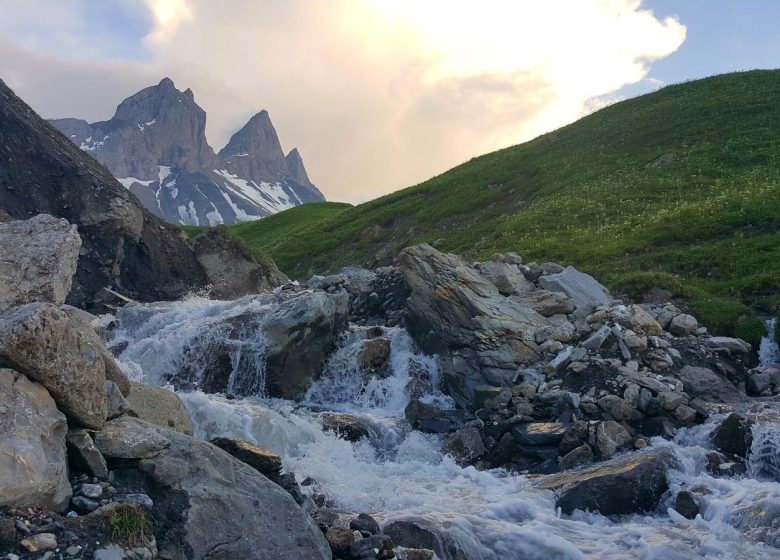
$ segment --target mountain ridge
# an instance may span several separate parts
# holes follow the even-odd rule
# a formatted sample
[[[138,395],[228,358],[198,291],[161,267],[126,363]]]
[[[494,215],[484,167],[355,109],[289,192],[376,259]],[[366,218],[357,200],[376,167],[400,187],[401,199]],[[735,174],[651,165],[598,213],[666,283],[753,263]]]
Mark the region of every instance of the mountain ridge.
[[[92,123],[72,118],[50,119],[50,123],[84,151],[105,165],[119,181],[139,198],[150,211],[170,222],[182,225],[208,225],[231,224],[259,218],[307,202],[324,201],[324,196],[309,180],[299,152],[295,149],[285,156],[267,110],[256,113],[217,154],[206,139],[206,112],[196,103],[192,90],[179,91],[170,78],[163,78],[158,84],[145,88],[123,100],[110,120]]]

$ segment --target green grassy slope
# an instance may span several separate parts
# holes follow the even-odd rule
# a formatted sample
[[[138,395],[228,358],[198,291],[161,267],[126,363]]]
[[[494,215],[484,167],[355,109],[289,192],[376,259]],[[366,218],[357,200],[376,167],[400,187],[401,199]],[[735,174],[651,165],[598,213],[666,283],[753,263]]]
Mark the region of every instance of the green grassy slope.
[[[774,307],[780,298],[780,71],[751,71],[684,83],[611,106],[535,140],[474,159],[424,183],[355,207],[328,206],[297,208],[255,223],[234,226],[234,233],[252,248],[269,254],[285,272],[297,278],[357,263],[371,265],[390,260],[401,247],[420,242],[435,242],[443,250],[483,259],[497,252],[515,250],[528,261],[558,261],[592,273],[616,291],[635,296],[651,286],[665,287],[689,300],[695,312],[720,332],[732,332],[738,317],[747,313],[746,304]],[[756,327],[755,323],[738,327],[738,335]]]

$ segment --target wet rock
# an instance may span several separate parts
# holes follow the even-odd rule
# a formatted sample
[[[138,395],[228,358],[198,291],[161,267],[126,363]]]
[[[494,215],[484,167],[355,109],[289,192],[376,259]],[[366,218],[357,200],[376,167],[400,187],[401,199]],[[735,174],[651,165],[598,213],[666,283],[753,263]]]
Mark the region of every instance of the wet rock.
[[[688,519],[694,519],[700,512],[700,508],[696,499],[692,493],[688,491],[681,491],[676,496],[674,509],[684,517]]]
[[[467,464],[482,456],[487,451],[481,438],[480,431],[475,427],[466,427],[457,431],[446,440],[442,446],[442,452],[450,455],[456,459],[459,463]]]
[[[396,558],[399,560],[434,560],[435,552],[432,550],[401,547],[395,547]]]
[[[772,385],[770,375],[769,373],[761,372],[753,372],[746,377],[745,389],[749,396],[766,396],[771,395],[771,391]]]
[[[769,498],[761,498],[741,506],[734,512],[733,519],[734,526],[742,532],[749,540],[762,542],[773,547],[780,548],[780,501]]]
[[[104,358],[105,346],[93,331],[75,327],[64,312],[50,304],[34,303],[15,308],[0,317],[0,364],[8,364],[31,379],[44,385],[59,407],[72,422],[88,428],[101,428],[108,412],[104,385],[106,369]]]
[[[469,554],[456,542],[449,538],[440,525],[434,522],[418,517],[409,517],[391,522],[383,527],[383,533],[389,536],[395,545],[410,548],[433,550],[439,558],[455,560],[470,560]]]
[[[512,396],[511,390],[506,387],[499,387],[488,385],[480,385],[474,387],[474,392],[473,405],[475,409],[498,409],[506,407],[511,400]]]
[[[598,457],[603,460],[611,458],[615,453],[619,447],[623,446],[631,440],[630,434],[618,423],[614,421],[603,421],[596,426],[595,437],[595,448]]]
[[[749,420],[735,413],[731,413],[715,430],[713,434],[713,442],[717,449],[725,453],[741,457],[746,458],[750,450],[752,443],[752,422]]]
[[[460,428],[463,424],[465,415],[463,411],[453,410],[443,410],[431,404],[423,403],[419,400],[415,400],[410,402],[405,409],[405,416],[413,428],[428,433],[444,433],[453,432]]]
[[[615,395],[607,395],[598,399],[597,403],[600,408],[611,415],[615,420],[622,421],[635,421],[641,419],[641,413],[625,400]]]
[[[692,396],[698,397],[709,402],[723,402],[727,403],[743,401],[746,398],[726,379],[707,368],[685,365],[676,376],[683,382],[685,392]]]
[[[375,535],[381,532],[379,525],[375,519],[369,515],[364,513],[362,513],[350,521],[349,529],[356,530],[365,536]]]
[[[578,271],[570,266],[559,273],[539,277],[539,284],[544,289],[555,292],[563,292],[572,299],[578,309],[588,310],[599,305],[610,305],[612,298],[607,289],[591,276]]]
[[[670,332],[678,336],[684,336],[692,334],[698,327],[698,322],[695,317],[687,314],[681,314],[674,317],[671,321],[669,327]]]
[[[150,386],[140,383],[131,382],[127,401],[137,417],[150,423],[189,435],[193,435],[194,427],[189,414],[179,396],[174,392],[164,388]]]
[[[671,450],[659,449],[639,452],[579,470],[569,471],[542,477],[536,484],[539,488],[556,491],[557,495],[556,506],[561,508],[563,513],[570,514],[576,510],[598,511],[603,515],[622,515],[655,510],[668,487],[667,473],[670,469],[679,467],[678,463]]]
[[[263,448],[256,444],[248,441],[234,438],[219,437],[211,440],[210,443],[222,449],[234,457],[258,471],[270,479],[275,479],[281,474],[282,468],[282,461],[280,456]]]
[[[364,438],[368,438],[370,433],[367,426],[357,418],[351,415],[334,413],[324,413],[321,417],[324,431],[335,433],[339,437],[347,441],[356,442]]]
[[[350,547],[355,541],[355,537],[352,530],[336,527],[334,527],[327,530],[325,537],[335,557],[348,557]]]
[[[386,337],[376,337],[362,341],[362,347],[358,354],[358,363],[362,369],[372,371],[382,371],[387,368],[390,356],[390,340]]]
[[[584,464],[592,463],[594,459],[594,454],[592,449],[588,444],[583,444],[569,452],[559,459],[559,465],[561,470],[568,470]]]
[[[383,534],[376,534],[371,536],[357,541],[350,545],[349,550],[349,558],[356,560],[378,559],[381,560],[393,558],[394,556],[393,550],[394,546],[392,539],[388,536]]]
[[[17,306],[35,302],[47,302],[57,305],[62,305],[71,289],[73,277],[76,270],[81,241],[75,225],[70,225],[67,220],[55,218],[46,214],[40,214],[27,220],[0,222],[0,254],[4,255],[0,268],[0,313]]]
[[[140,419],[125,416],[106,422],[103,430],[94,433],[94,441],[98,450],[107,458],[128,459],[143,459],[155,456],[171,445],[170,440],[161,434],[155,425]]]
[[[669,418],[661,416],[646,418],[641,422],[639,430],[643,435],[650,437],[660,436],[668,439],[674,437],[676,433],[676,428]]]
[[[512,430],[512,435],[516,441],[522,445],[534,446],[553,445],[558,446],[562,440],[567,430],[562,424],[546,422],[535,422],[516,426]]]
[[[58,410],[54,401],[43,386],[10,369],[0,369],[0,490],[0,506],[24,507],[39,507],[59,511],[68,505],[71,495],[71,487],[68,481],[65,439],[67,427],[65,416]]]

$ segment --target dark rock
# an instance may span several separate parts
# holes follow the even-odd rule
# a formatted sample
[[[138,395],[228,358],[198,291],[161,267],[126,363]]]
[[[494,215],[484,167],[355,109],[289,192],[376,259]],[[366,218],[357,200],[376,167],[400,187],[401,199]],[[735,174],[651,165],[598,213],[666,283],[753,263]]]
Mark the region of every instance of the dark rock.
[[[375,534],[371,536],[357,541],[350,545],[349,550],[349,558],[356,560],[371,559],[378,559],[380,560],[389,559],[394,557],[393,551],[394,545],[392,540],[389,536],[382,534]]]
[[[82,496],[75,496],[71,499],[71,503],[75,510],[82,514],[87,513],[94,511],[100,507],[100,503],[96,501],[86,497]]]
[[[444,410],[440,409],[434,405],[423,403],[419,400],[415,400],[410,402],[405,409],[405,416],[413,428],[428,433],[444,433],[453,432],[459,429],[463,424],[465,420],[465,412],[457,410]]]
[[[597,511],[604,515],[621,515],[655,510],[661,498],[668,488],[667,471],[679,466],[674,454],[668,450],[662,449],[635,453],[631,455],[601,463],[592,467],[550,475],[540,479],[536,484],[539,488],[557,491],[558,495],[556,505],[566,514],[571,514],[575,509]]]
[[[385,337],[369,338],[363,342],[361,349],[358,354],[358,363],[362,369],[372,371],[383,371],[387,368],[390,356],[390,340]]]
[[[374,535],[380,533],[380,529],[379,525],[375,519],[369,515],[364,513],[362,513],[350,521],[350,529],[359,531],[365,536]]]
[[[480,431],[475,427],[466,427],[457,431],[444,442],[442,446],[442,452],[452,456],[461,463],[467,464],[482,456],[487,451],[481,438]]]
[[[272,480],[280,475],[282,470],[282,462],[280,456],[261,447],[254,443],[244,440],[232,438],[220,437],[211,440],[210,443],[224,450],[234,457],[253,468]]]
[[[641,413],[625,400],[615,395],[607,395],[598,399],[598,406],[603,410],[611,415],[616,421],[635,421],[641,419]]]
[[[669,418],[660,416],[655,416],[657,417],[645,418],[641,423],[639,429],[640,433],[646,436],[651,437],[661,436],[668,439],[673,437],[676,433],[676,428]]]
[[[585,464],[593,462],[594,456],[592,448],[588,444],[583,444],[564,455],[559,461],[559,466],[561,470],[567,470]]]
[[[692,493],[688,491],[682,491],[677,494],[674,508],[676,511],[688,519],[694,519],[699,514],[700,510],[699,504]]]
[[[625,428],[618,423],[610,420],[601,422],[596,426],[595,437],[595,448],[597,456],[603,460],[611,458],[620,447],[628,443],[632,438]]]
[[[118,386],[112,381],[106,380],[104,384],[107,401],[107,414],[106,419],[110,420],[128,413],[131,409],[129,404],[122,394]]]
[[[735,413],[731,413],[715,430],[713,434],[713,442],[717,449],[723,452],[741,457],[746,458],[750,450],[752,443],[752,421],[741,416]]]
[[[335,433],[339,437],[347,441],[356,442],[364,438],[368,438],[370,433],[366,425],[362,423],[359,419],[351,415],[335,413],[324,413],[321,417],[324,431]]]
[[[728,380],[720,376],[710,369],[686,365],[681,369],[677,375],[680,380],[683,381],[685,392],[691,396],[698,397],[709,402],[724,402],[729,403],[742,401],[746,398]]]
[[[471,560],[469,554],[463,549],[459,543],[449,538],[446,532],[442,531],[442,527],[435,523],[419,517],[412,517],[395,521],[384,526],[383,533],[390,537],[395,545],[410,548],[434,550],[439,558],[451,560]]]
[[[584,421],[578,421],[568,428],[561,441],[559,447],[561,454],[565,455],[571,451],[579,447],[583,444],[587,442],[589,433],[588,423]]]
[[[346,557],[349,553],[350,547],[355,541],[355,536],[351,530],[343,528],[334,527],[327,530],[325,534],[325,537],[335,557]]]

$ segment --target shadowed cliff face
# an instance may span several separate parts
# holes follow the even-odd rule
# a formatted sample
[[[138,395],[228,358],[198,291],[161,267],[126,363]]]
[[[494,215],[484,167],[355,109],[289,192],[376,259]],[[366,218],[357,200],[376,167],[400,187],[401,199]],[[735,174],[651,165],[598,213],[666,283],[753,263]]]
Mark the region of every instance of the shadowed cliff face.
[[[200,225],[230,224],[259,218],[303,203],[324,201],[324,197],[309,180],[300,155],[295,148],[286,157],[267,111],[255,114],[217,155],[208,144],[205,133],[206,113],[195,101],[191,90],[179,91],[168,77],[158,84],[144,89],[124,100],[110,120],[91,124],[79,119],[55,119],[50,122],[81,149],[103,164],[153,213],[173,223]]]
[[[193,288],[204,285],[206,280],[192,250],[186,243],[180,231],[150,214],[133,194],[116,181],[106,169],[51,127],[0,81],[0,149],[3,163],[0,167],[0,208],[16,219],[26,219],[42,212],[66,219],[77,226],[83,242],[73,286],[67,303],[102,311],[103,287],[110,287],[136,299],[147,301],[177,298]]]

